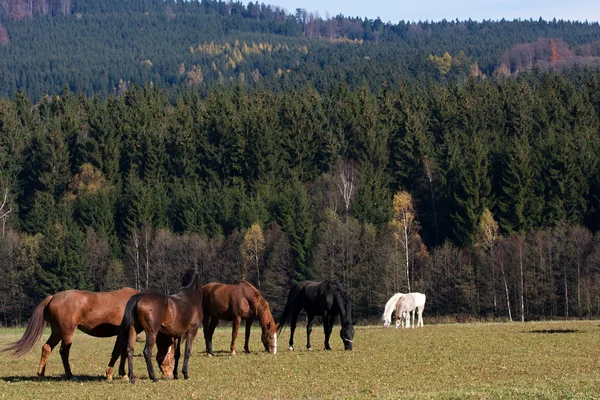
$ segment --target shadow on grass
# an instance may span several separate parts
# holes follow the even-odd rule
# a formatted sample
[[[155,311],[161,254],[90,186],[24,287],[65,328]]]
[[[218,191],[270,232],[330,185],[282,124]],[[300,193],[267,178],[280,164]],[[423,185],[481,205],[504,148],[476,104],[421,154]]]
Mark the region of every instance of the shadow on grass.
[[[527,332],[530,333],[553,334],[564,334],[577,333],[581,333],[581,331],[580,330],[568,329],[549,329],[547,330],[534,330]]]
[[[34,376],[8,376],[0,378],[4,381],[10,383],[21,382],[72,382],[67,380],[62,376],[48,376],[44,377]],[[106,381],[106,377],[98,375],[90,376],[92,375],[78,375],[74,377],[78,380],[73,382],[93,382]]]

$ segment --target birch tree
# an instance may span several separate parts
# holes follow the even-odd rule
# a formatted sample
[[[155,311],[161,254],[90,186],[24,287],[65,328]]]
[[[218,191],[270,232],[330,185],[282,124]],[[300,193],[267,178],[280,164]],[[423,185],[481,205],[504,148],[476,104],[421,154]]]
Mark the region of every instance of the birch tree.
[[[393,200],[393,219],[391,223],[396,247],[398,261],[403,255],[405,264],[406,288],[411,293],[410,258],[411,245],[419,235],[420,226],[416,218],[412,197],[407,191],[402,191],[395,194]],[[398,280],[396,290],[400,291]],[[399,273],[400,268],[398,264],[397,272]]]
[[[261,286],[260,281],[260,267],[263,261],[263,256],[265,248],[265,239],[261,228],[258,223],[254,223],[245,233],[241,247],[243,269],[242,276],[243,279],[247,279],[251,271],[256,271],[257,277],[257,284],[259,291]]]

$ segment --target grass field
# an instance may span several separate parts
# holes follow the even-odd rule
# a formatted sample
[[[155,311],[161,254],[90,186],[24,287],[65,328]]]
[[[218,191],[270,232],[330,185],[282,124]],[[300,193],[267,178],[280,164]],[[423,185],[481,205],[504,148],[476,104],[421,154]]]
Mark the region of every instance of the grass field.
[[[62,381],[63,369],[57,347],[49,359],[46,378],[35,377],[42,345],[49,333],[24,358],[14,359],[6,353],[0,353],[0,399],[86,399],[91,398],[114,399],[250,398],[265,399],[316,398],[424,398],[445,399],[600,398],[600,323],[596,321],[570,321],[565,322],[444,324],[427,325],[423,328],[399,330],[376,327],[357,327],[353,352],[345,352],[338,334],[339,326],[335,327],[331,343],[333,352],[322,351],[323,330],[315,327],[312,335],[314,351],[305,351],[305,329],[297,329],[295,351],[288,351],[289,327],[281,334],[278,354],[270,355],[262,351],[258,326],[254,329],[250,347],[253,353],[248,355],[229,356],[230,330],[223,328],[217,330],[213,347],[217,355],[210,359],[203,354],[204,344],[202,333],[196,339],[191,359],[189,380],[164,380],[154,383],[149,380],[141,352],[143,344],[139,342],[134,363],[137,380],[135,386],[121,380],[106,382],[103,375],[113,344],[113,339],[97,339],[78,332],[71,349],[71,365],[78,382]],[[20,337],[23,329],[1,329],[0,334],[0,348]],[[238,340],[238,351],[242,351],[243,343]]]

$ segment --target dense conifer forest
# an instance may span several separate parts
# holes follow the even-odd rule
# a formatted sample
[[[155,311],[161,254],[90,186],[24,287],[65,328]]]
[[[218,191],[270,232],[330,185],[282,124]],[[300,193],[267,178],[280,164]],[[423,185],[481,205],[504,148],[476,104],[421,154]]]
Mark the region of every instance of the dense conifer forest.
[[[276,7],[255,3],[132,1],[4,1],[0,10],[0,325],[25,323],[34,305],[47,295],[64,289],[111,290],[126,285],[172,292],[186,267],[197,268],[205,282],[248,279],[260,288],[277,315],[292,283],[306,279],[338,278],[350,293],[357,318],[375,322],[387,298],[396,292],[419,291],[427,294],[429,315],[513,319],[596,317],[600,311],[600,168],[600,28],[598,24],[560,21],[454,21],[385,24],[380,21],[339,16],[323,20],[300,8],[292,15]]]

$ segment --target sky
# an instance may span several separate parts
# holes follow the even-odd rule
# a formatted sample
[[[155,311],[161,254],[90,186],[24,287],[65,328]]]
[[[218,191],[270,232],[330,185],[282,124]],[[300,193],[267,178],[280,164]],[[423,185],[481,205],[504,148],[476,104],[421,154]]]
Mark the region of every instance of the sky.
[[[453,0],[359,0],[270,0],[263,3],[282,7],[290,13],[294,13],[297,8],[303,8],[310,12],[317,13],[323,18],[342,14],[347,17],[357,17],[373,19],[379,17],[385,22],[397,23],[401,20],[408,21],[439,21],[443,19],[450,20],[466,20],[471,19],[476,21],[487,20],[541,18],[548,20],[556,19],[586,21],[600,21],[600,0]]]

